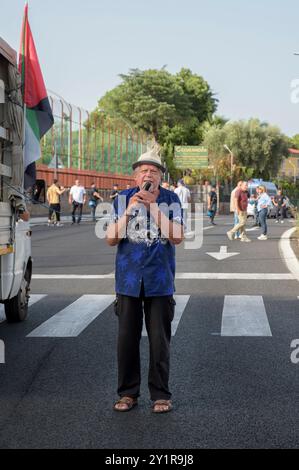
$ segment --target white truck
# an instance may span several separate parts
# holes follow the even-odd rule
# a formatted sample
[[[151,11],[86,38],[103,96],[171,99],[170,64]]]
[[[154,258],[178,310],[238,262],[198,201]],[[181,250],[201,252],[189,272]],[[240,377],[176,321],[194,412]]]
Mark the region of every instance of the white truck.
[[[26,209],[23,183],[24,177],[23,154],[23,107],[21,91],[21,80],[17,68],[17,53],[0,37],[0,302],[4,304],[6,318],[8,322],[19,322],[25,319],[27,315],[32,268],[31,245],[31,232],[29,222],[25,219]]]

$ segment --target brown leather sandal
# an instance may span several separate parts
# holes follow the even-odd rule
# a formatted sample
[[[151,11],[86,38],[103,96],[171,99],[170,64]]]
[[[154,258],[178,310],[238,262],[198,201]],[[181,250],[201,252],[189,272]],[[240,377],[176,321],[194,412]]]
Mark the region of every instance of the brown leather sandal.
[[[129,397],[123,396],[125,397],[121,397],[116,403],[115,401],[114,407],[113,407],[115,411],[121,412],[125,412],[129,411],[138,404],[137,398]],[[124,407],[118,408],[117,405],[127,405]]]
[[[171,401],[169,400],[159,399],[161,400],[158,400],[154,401],[152,411],[154,413],[165,413],[170,412],[173,408]],[[162,409],[156,407],[160,407],[161,406],[166,407]]]

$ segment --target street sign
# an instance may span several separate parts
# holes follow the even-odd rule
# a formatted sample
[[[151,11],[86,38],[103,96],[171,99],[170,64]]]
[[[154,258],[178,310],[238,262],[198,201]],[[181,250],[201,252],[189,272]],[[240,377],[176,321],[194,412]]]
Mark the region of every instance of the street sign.
[[[199,146],[176,146],[175,149],[174,160],[174,164],[177,169],[196,169],[207,168],[209,164],[208,159],[208,151],[205,147]]]

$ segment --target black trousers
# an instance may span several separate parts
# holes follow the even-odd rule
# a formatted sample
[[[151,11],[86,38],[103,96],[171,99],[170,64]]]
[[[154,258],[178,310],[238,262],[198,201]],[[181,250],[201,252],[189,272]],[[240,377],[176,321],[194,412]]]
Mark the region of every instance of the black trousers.
[[[145,322],[149,340],[149,344],[150,360],[148,378],[148,384],[151,400],[166,399],[170,399],[171,395],[168,386],[169,376],[171,325],[174,315],[175,303],[173,296],[147,297],[142,293],[139,298],[121,295],[118,294],[115,303],[115,311],[119,320],[118,349],[118,391],[119,396],[139,397],[140,391],[141,376],[140,369],[140,349],[139,349],[143,323],[143,311],[145,316]]]
[[[278,221],[280,217],[280,220],[283,220],[286,216],[286,210],[285,206],[281,207],[283,206],[276,206],[276,218]]]
[[[76,221],[75,215],[77,208],[78,210],[78,218],[77,223],[80,223],[82,217],[82,213],[83,205],[84,204],[73,201],[72,206],[73,204],[72,217],[72,222],[75,223]]]
[[[96,221],[95,212],[96,214],[96,206],[97,205],[91,207],[91,216],[93,221]]]
[[[216,214],[217,206],[213,204],[212,205],[210,210],[211,210],[210,222],[213,222]]]
[[[53,214],[55,211],[56,218],[56,222],[60,222],[60,215],[61,207],[59,203],[57,204],[50,204],[49,207],[49,214],[48,219],[51,220]]]

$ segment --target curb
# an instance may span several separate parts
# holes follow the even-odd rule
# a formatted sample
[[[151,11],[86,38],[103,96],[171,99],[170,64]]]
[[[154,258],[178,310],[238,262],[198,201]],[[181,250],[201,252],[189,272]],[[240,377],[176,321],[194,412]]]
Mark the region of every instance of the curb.
[[[282,257],[289,271],[293,274],[295,278],[299,281],[299,262],[291,246],[290,239],[292,235],[296,230],[296,227],[293,227],[282,234],[279,244],[279,250]]]

